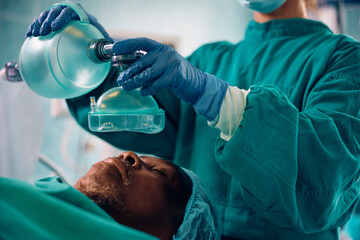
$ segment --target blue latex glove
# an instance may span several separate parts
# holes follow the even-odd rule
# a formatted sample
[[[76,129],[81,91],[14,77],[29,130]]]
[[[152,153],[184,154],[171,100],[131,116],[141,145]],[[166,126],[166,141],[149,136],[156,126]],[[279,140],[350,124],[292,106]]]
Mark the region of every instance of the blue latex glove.
[[[36,37],[40,35],[43,36],[48,34],[52,31],[56,31],[60,29],[67,24],[70,20],[79,20],[79,17],[75,11],[69,7],[59,5],[54,7],[49,10],[42,12],[39,17],[35,19],[30,26],[29,26],[25,35],[27,37],[32,36]],[[104,36],[106,38],[113,42],[113,40],[108,34],[104,28],[98,23],[97,19],[90,14],[86,13],[88,16],[90,24],[94,25]]]
[[[192,65],[170,46],[162,44],[150,39],[144,38],[139,38],[135,39],[130,39],[118,42],[113,47],[113,51],[116,55],[127,54],[137,50],[142,50],[147,52],[147,54],[135,62],[125,71],[121,73],[118,79],[118,84],[126,90],[131,90],[142,86],[141,95],[153,95],[163,88],[168,88],[181,100],[192,103],[196,112],[204,116],[211,121],[218,115],[221,105],[227,89],[228,84],[212,75],[201,71]]]

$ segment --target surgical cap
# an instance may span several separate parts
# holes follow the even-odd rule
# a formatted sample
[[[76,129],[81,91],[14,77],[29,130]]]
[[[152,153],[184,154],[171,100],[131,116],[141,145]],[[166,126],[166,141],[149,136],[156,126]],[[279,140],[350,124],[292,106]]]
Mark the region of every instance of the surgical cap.
[[[188,175],[192,181],[193,185],[191,195],[187,203],[184,215],[184,219],[177,232],[173,237],[174,240],[181,240],[185,239],[190,240],[207,239],[205,240],[214,239],[220,239],[220,236],[218,232],[218,225],[216,216],[214,208],[210,200],[207,192],[203,185],[202,185],[198,176],[190,170],[182,168]]]

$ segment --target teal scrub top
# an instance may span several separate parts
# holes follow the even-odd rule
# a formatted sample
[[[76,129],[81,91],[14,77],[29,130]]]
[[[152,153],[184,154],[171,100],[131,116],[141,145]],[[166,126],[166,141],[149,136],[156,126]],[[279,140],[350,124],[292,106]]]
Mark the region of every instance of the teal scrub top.
[[[65,183],[58,177],[52,177],[39,180],[33,185],[26,182],[14,179],[0,177],[0,239],[12,240],[13,239],[32,239],[36,240],[63,239],[82,239],[86,240],[91,239],[123,239],[152,240],[159,239],[123,225],[119,224],[97,205],[84,195],[71,186]]]
[[[187,59],[202,71],[213,74],[232,85],[244,89],[250,89],[242,121],[229,141],[219,138],[219,131],[208,126],[206,118],[196,115],[191,105],[181,102],[168,90],[163,90],[155,96],[161,108],[166,110],[166,126],[163,132],[154,135],[126,132],[92,133],[118,148],[157,155],[194,171],[204,183],[211,194],[220,220],[221,234],[229,237],[247,239],[303,239],[330,240],[339,238],[339,227],[345,224],[356,205],[360,188],[360,43],[346,36],[333,34],[323,23],[304,19],[282,19],[260,24],[254,21],[249,23],[244,40],[236,44],[217,42],[202,46]],[[90,96],[98,97],[109,88],[116,86],[117,71],[113,70],[106,81],[97,89],[81,97],[67,100],[70,111],[81,126],[89,132],[87,118]]]

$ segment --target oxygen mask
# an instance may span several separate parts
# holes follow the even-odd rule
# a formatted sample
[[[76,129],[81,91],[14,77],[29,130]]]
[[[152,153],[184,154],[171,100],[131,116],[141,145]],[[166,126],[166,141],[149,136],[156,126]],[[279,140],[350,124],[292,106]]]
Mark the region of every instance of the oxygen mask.
[[[165,123],[165,114],[164,110],[160,109],[154,98],[151,96],[141,96],[139,88],[131,91],[126,91],[121,87],[114,87],[101,95],[96,103],[95,97],[90,97],[90,106],[91,110],[88,114],[89,129],[92,131],[99,132],[128,131],[152,134],[160,132],[164,129]],[[137,51],[132,54],[112,56],[112,65],[119,67],[120,72],[127,69],[132,63],[145,54],[143,51]]]

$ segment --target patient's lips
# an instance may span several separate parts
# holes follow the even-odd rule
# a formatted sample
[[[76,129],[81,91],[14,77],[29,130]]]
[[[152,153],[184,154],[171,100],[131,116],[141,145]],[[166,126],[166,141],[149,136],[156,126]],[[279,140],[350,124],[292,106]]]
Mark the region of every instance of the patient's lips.
[[[117,173],[122,180],[122,184],[126,186],[130,184],[133,176],[132,170],[128,162],[124,161],[122,158],[118,157],[113,157],[105,160],[103,161],[106,163],[117,172]]]

